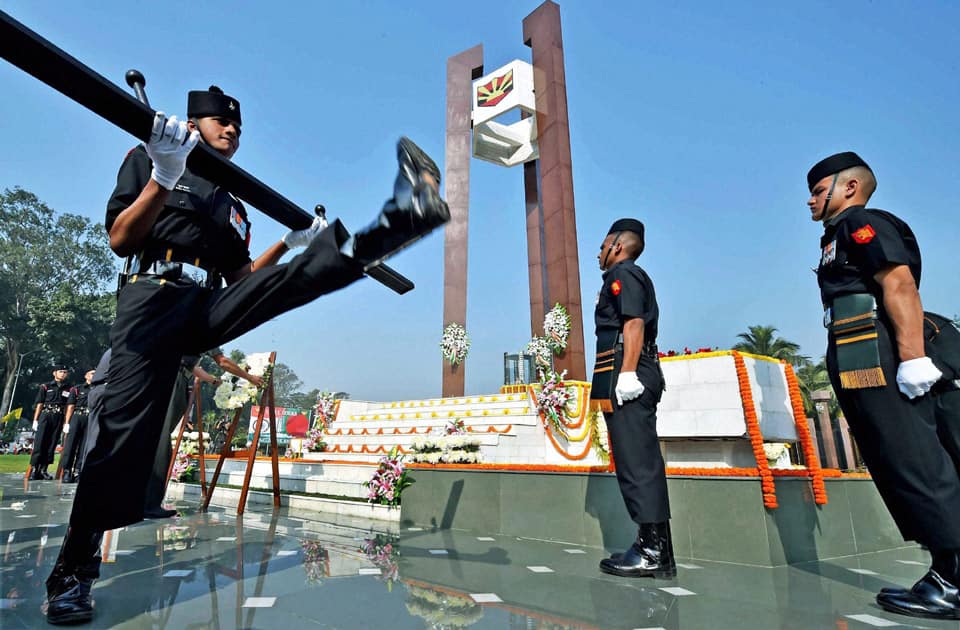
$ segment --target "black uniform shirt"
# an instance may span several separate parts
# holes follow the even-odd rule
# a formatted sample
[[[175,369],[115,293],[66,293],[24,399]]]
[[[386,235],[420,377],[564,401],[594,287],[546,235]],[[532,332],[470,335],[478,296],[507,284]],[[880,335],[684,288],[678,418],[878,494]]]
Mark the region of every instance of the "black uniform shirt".
[[[180,256],[200,259],[202,266],[224,272],[232,272],[251,261],[249,253],[250,223],[243,205],[227,191],[196,175],[187,169],[174,188],[151,230],[143,249],[153,256],[172,246]],[[135,201],[150,179],[152,164],[143,145],[139,145],[129,152],[118,172],[116,188],[108,201],[105,224],[107,231],[111,229],[118,215]]]
[[[834,298],[854,293],[872,293],[877,299],[878,304],[882,304],[879,286],[872,276],[888,266],[907,264],[919,289],[921,270],[921,260],[919,248],[914,234],[907,224],[889,212],[854,205],[836,217],[825,222],[825,232],[821,240],[821,257],[817,274],[823,304],[828,307]]]
[[[67,405],[75,405],[77,408],[84,409],[88,408],[88,395],[91,386],[86,383],[70,388],[70,392],[67,401]]]
[[[654,344],[657,338],[659,310],[652,281],[643,269],[629,259],[616,264],[605,273],[603,286],[598,296],[595,312],[595,319],[598,353],[606,351],[614,347],[626,319],[639,318],[644,321],[644,345]],[[642,355],[638,367],[638,373],[643,373],[646,369],[657,370],[655,358]],[[654,382],[646,379],[647,383]]]
[[[70,388],[64,383],[59,383],[54,380],[40,386],[34,405],[34,408],[37,404],[50,405],[59,405],[60,410],[64,410],[69,396]]]

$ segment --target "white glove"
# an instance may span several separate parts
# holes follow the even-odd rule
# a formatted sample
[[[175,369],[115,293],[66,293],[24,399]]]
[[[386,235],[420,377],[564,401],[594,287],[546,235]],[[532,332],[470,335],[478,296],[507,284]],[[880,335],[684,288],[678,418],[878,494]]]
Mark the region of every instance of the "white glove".
[[[642,395],[644,391],[644,386],[637,376],[635,372],[621,372],[618,377],[615,392],[618,401],[618,405],[622,406],[624,402],[627,402],[635,399]]]
[[[34,432],[37,431],[38,427],[38,421],[36,420],[34,420],[32,425],[32,429]]]
[[[155,117],[150,142],[145,145],[147,153],[154,165],[151,176],[159,185],[167,190],[172,190],[177,182],[184,173],[187,157],[200,139],[199,131],[190,131],[185,121],[178,121],[175,115],[168,119],[163,112],[157,111]]]
[[[69,432],[69,424],[67,423],[66,422],[63,426],[62,431],[64,434],[68,434]]]
[[[933,363],[928,356],[901,362],[899,366],[896,378],[899,390],[910,399],[925,395],[936,382],[942,378],[943,374]]]
[[[316,216],[310,227],[300,230],[292,230],[283,235],[282,242],[290,249],[308,246],[313,239],[324,229],[329,225],[326,219],[320,216]]]

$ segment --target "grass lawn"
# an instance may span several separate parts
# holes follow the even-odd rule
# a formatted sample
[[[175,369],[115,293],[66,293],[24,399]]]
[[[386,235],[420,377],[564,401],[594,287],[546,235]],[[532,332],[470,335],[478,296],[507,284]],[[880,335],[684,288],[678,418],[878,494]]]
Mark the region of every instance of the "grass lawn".
[[[2,454],[0,457],[0,473],[24,473],[29,467],[30,454],[20,454],[16,455]],[[59,461],[59,454],[57,454],[53,462],[47,470],[54,475]]]

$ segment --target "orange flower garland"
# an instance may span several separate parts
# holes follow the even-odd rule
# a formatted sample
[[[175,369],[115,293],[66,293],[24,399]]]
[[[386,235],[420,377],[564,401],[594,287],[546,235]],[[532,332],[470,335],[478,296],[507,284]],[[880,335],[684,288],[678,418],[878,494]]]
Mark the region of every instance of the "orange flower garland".
[[[578,461],[585,459],[591,451],[593,444],[593,433],[596,429],[595,423],[590,425],[583,438],[576,440],[584,442],[585,446],[581,453],[570,453],[559,444],[553,433],[553,428],[543,413],[539,413],[546,434],[555,450],[567,460]],[[566,429],[581,427],[588,413],[588,405],[586,404],[587,386],[577,387],[581,398],[578,405],[580,411],[578,420],[574,423],[568,423],[565,418],[566,410],[560,414],[560,422]],[[531,384],[529,388],[529,394],[532,400],[534,408],[537,408],[537,391]],[[569,440],[570,436],[564,436]]]
[[[734,359],[747,430],[758,466],[763,498],[764,506],[772,509],[778,507],[773,475],[768,464],[763,447],[763,438],[761,433],[748,375],[744,361],[739,352],[733,350],[732,354]]]
[[[828,500],[823,478],[823,472],[818,455],[814,448],[802,401],[798,380],[791,365],[783,360],[785,374],[789,390],[791,403],[799,440],[804,454],[804,459],[811,479],[814,498],[816,504],[821,505],[827,504]]]

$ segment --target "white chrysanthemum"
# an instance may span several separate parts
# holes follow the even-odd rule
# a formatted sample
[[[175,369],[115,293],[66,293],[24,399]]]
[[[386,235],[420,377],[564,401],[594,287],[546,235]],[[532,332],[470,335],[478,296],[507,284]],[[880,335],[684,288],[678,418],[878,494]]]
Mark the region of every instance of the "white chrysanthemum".
[[[558,303],[545,315],[544,326],[545,336],[553,351],[558,353],[562,351],[566,348],[571,327],[570,317],[565,308]]]

